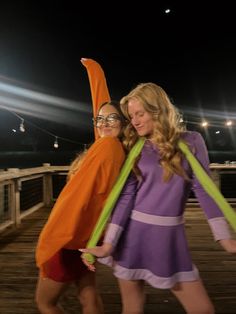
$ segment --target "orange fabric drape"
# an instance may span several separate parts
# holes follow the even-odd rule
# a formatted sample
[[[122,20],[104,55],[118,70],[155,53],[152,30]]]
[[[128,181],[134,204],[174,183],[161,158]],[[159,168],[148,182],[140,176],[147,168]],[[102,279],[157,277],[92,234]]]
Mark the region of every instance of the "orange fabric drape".
[[[109,194],[118,176],[125,157],[121,142],[116,138],[106,137],[97,140],[90,148],[80,168],[65,186],[59,196],[56,203],[53,208],[48,220],[40,235],[36,250],[36,258],[37,266],[45,271],[47,261],[57,252],[62,248],[75,249],[85,246],[97,221],[105,201]]]

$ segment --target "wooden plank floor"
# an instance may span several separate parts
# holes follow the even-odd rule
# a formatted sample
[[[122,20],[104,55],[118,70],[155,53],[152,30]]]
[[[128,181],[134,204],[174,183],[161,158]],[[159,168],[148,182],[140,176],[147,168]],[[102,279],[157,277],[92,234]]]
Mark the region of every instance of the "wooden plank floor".
[[[38,313],[34,301],[34,294],[37,277],[37,271],[34,260],[34,252],[37,239],[40,231],[47,218],[48,210],[44,208],[32,214],[24,220],[20,228],[14,231],[6,231],[0,235],[0,314],[33,314]],[[194,262],[198,267],[207,288],[215,306],[217,314],[223,314],[236,313],[236,255],[230,255],[223,251],[219,245],[213,241],[207,224],[201,210],[197,208],[188,208],[186,216],[186,230]],[[147,298],[145,313],[150,314],[178,314],[185,313],[174,297],[167,290],[159,290],[146,286]],[[116,281],[113,277],[110,270],[104,266],[99,266],[97,274],[98,278],[98,282],[107,314],[117,314],[121,312],[121,308],[119,292]],[[82,313],[74,295],[74,289],[72,286],[66,294],[62,302],[67,314],[75,314]]]

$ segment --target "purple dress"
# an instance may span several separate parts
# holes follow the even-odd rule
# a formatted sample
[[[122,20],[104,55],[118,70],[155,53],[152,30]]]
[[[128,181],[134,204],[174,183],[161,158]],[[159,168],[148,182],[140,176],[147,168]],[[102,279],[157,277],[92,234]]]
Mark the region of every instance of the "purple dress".
[[[205,213],[214,236],[215,240],[231,238],[229,228],[222,213],[214,201],[203,189],[193,173],[187,161],[183,159],[183,166],[191,179],[190,182],[175,174],[169,182],[164,183],[162,179],[163,171],[158,161],[159,157],[158,150],[148,140],[144,145],[138,165],[143,175],[142,182],[138,181],[134,175],[130,175],[115,207],[105,237],[104,242],[112,244],[114,248],[112,256],[105,258],[98,258],[99,262],[112,266],[116,277],[128,280],[144,280],[153,287],[165,289],[173,287],[177,282],[186,281],[193,281],[199,279],[198,270],[192,261],[186,237],[183,217],[186,204],[189,194],[192,189]],[[203,167],[209,173],[209,162],[207,150],[202,136],[196,132],[185,132],[183,137]]]

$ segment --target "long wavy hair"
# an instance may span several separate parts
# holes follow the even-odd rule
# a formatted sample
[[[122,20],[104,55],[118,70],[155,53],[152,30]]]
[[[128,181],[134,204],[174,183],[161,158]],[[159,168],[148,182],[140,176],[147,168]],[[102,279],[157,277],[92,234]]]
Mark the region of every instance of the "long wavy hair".
[[[151,114],[154,122],[154,129],[150,141],[158,148],[160,156],[160,163],[163,168],[163,178],[164,182],[169,181],[174,174],[178,174],[188,180],[188,177],[181,164],[182,158],[182,154],[178,148],[177,144],[180,136],[186,129],[182,122],[181,116],[176,107],[171,102],[165,91],[159,86],[153,83],[140,83],[137,87],[130,91],[130,93],[122,98],[120,102],[122,112],[126,118],[130,121],[128,110],[128,104],[130,100],[134,99],[139,101],[143,106],[145,111]],[[137,132],[130,122],[124,131],[124,139],[123,143],[128,152],[133,147],[139,136]],[[137,175],[141,173],[137,167],[137,163],[140,157],[140,155],[135,162],[134,171]]]
[[[117,111],[121,119],[121,129],[120,133],[118,137],[122,143],[124,134],[123,136],[124,129],[127,124],[127,121],[121,110],[119,102],[112,100],[113,101],[105,102],[100,106],[97,114],[99,114],[100,111],[102,107],[103,107],[106,105],[110,105],[114,107]],[[71,162],[67,177],[67,181],[78,171],[86,155],[87,151],[89,147],[86,146],[86,149],[77,155],[75,159]],[[91,146],[92,144],[88,145]]]

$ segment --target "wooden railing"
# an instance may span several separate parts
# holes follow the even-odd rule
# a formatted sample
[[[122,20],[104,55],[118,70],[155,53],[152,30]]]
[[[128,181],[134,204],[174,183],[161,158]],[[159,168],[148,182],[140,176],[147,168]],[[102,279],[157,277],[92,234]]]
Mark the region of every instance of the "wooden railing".
[[[43,166],[34,168],[25,169],[11,168],[6,171],[0,171],[0,231],[10,226],[14,226],[16,227],[21,223],[21,219],[42,207],[51,207],[53,204],[60,191],[59,191],[65,183],[69,166],[52,166],[49,164],[43,164]],[[59,180],[54,180],[55,177],[60,178],[61,176],[61,184],[53,182]]]
[[[236,183],[236,166],[235,161],[231,163],[224,164],[220,164],[214,163],[210,164],[211,174],[211,176],[213,180],[229,203],[234,204],[236,204],[236,187],[235,189]],[[194,195],[191,193],[190,197],[188,201],[191,205],[194,203],[198,203]]]
[[[46,206],[51,208],[66,181],[66,177],[69,167],[70,166],[52,166],[49,164],[43,164],[43,166],[34,168],[24,169],[11,168],[6,171],[0,171],[0,232],[10,226],[17,227],[21,222],[22,218],[39,209]],[[227,200],[231,203],[236,203],[236,164],[211,164],[212,178]],[[190,195],[189,203],[194,204],[198,204],[194,195]]]

